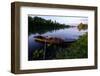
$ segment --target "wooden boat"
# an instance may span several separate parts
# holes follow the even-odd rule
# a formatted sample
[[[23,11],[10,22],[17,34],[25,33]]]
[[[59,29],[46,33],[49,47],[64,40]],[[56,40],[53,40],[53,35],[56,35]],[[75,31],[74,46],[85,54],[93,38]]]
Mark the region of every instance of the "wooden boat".
[[[33,37],[36,39],[34,40],[41,43],[54,44],[59,44],[68,43],[72,43],[70,42],[66,42],[62,39],[55,37],[50,37],[38,36]]]

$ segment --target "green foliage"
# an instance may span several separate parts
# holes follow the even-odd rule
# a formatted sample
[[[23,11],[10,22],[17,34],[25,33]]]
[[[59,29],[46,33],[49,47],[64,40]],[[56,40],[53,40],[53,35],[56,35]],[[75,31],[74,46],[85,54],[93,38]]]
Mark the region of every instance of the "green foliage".
[[[32,55],[32,59],[36,60],[39,59],[43,59],[44,54],[44,50],[42,49],[40,50],[35,50]]]
[[[84,34],[84,35],[79,38],[81,39],[78,39],[74,44],[73,42],[71,46],[64,49],[60,51],[56,54],[56,57],[57,59],[62,58],[68,59],[81,58],[87,58],[88,54],[88,53],[87,49],[88,51],[87,47],[88,48],[87,44],[88,44],[87,38],[87,34]]]
[[[88,25],[86,24],[81,23],[77,26],[79,30],[86,30],[88,27]]]

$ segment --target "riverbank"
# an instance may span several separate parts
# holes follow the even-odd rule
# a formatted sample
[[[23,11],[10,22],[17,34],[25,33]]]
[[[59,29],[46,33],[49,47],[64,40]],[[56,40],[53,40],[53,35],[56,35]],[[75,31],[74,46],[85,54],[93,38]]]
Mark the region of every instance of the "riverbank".
[[[67,47],[68,43],[66,46],[66,47],[59,46],[53,45],[48,45],[44,46],[46,47],[44,50],[44,47],[36,50],[32,52],[30,58],[29,56],[29,60],[49,60],[49,59],[51,60],[54,59],[52,60],[57,59],[74,59],[83,58],[87,58],[88,56],[88,45],[87,47],[88,41],[88,37],[87,39],[88,35],[87,33],[82,36],[75,42],[68,46]]]
[[[56,59],[60,59],[59,58],[61,59],[65,58],[63,59],[70,59],[83,58],[87,58],[88,56],[88,45],[87,47],[88,41],[88,34],[87,33],[82,36],[74,43],[69,47],[67,47],[67,48],[57,52],[56,57]]]

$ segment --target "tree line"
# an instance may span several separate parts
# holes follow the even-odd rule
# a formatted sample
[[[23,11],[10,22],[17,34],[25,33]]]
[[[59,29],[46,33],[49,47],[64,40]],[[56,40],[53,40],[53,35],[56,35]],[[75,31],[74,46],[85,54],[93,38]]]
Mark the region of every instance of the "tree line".
[[[66,28],[67,26],[67,28],[71,26],[69,25],[59,23],[56,21],[52,21],[51,19],[47,20],[43,18],[35,16],[36,17],[32,17],[28,16],[28,29],[31,34],[31,32],[36,33],[38,29],[39,34],[40,33],[43,33],[47,31],[56,30],[62,28]]]

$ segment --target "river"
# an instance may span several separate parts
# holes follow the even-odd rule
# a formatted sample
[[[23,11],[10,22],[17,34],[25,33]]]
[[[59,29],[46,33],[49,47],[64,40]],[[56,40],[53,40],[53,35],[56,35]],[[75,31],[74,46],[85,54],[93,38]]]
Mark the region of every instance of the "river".
[[[56,30],[48,31],[44,33],[40,34],[39,34],[37,30],[37,33],[31,33],[28,37],[28,52],[29,60],[32,60],[32,57],[33,53],[32,55],[33,51],[34,51],[38,49],[43,49],[44,48],[44,44],[37,42],[34,40],[34,36],[40,35],[44,36],[48,36],[55,37],[62,39],[66,41],[74,41],[78,39],[79,39],[80,35],[81,36],[86,32],[88,31],[86,30],[80,30],[76,27],[69,27],[71,28],[67,28]]]

